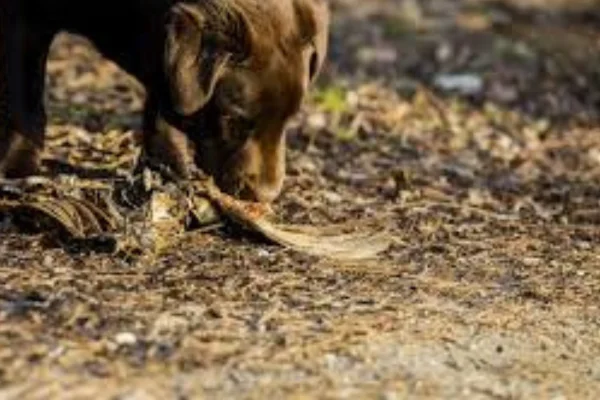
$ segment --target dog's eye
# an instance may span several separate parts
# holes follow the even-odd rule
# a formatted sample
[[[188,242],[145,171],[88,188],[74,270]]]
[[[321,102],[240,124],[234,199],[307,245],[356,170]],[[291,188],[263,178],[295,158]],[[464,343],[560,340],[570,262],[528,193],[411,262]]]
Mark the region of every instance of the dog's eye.
[[[256,123],[253,119],[228,115],[221,118],[222,126],[223,138],[233,144],[238,144],[246,141],[256,129]]]
[[[242,134],[244,138],[244,139],[251,135],[256,129],[256,122],[254,119],[248,118],[238,118],[236,122],[237,123],[237,127]]]

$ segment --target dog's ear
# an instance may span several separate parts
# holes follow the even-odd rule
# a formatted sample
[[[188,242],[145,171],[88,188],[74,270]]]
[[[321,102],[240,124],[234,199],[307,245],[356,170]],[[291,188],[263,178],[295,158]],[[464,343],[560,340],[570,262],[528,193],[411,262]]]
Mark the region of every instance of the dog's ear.
[[[323,0],[295,0],[294,5],[297,26],[299,35],[303,44],[310,43],[307,49],[306,54],[310,57],[308,62],[309,80],[314,81],[321,69],[328,50],[328,36],[330,15],[327,1]]]
[[[316,0],[317,7],[316,20],[316,35],[314,43],[317,57],[316,60],[316,64],[314,70],[315,73],[313,79],[321,69],[327,56],[329,44],[329,28],[331,15],[330,14],[329,3],[324,0]]]
[[[212,95],[217,82],[222,74],[228,58],[224,52],[220,52],[218,48],[207,39],[205,16],[199,7],[189,4],[180,3],[173,6],[168,16],[165,49],[165,60],[166,72],[172,103],[176,111],[184,115],[189,115],[196,112],[208,102]]]

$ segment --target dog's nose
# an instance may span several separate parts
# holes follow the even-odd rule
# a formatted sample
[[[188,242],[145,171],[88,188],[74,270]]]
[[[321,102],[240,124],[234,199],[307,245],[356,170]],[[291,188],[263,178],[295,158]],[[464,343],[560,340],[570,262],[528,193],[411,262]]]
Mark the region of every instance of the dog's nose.
[[[261,183],[247,183],[244,189],[241,194],[242,199],[250,201],[255,201],[263,203],[271,203],[280,195],[282,187],[282,181],[278,180],[277,182]]]

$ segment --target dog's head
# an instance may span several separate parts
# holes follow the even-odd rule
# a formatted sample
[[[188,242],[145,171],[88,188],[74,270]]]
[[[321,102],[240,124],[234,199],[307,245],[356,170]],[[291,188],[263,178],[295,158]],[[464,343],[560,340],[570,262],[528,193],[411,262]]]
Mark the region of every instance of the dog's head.
[[[172,108],[187,120],[186,134],[195,147],[195,157],[198,165],[213,176],[222,189],[242,198],[270,203],[280,193],[285,173],[285,124],[299,110],[303,97],[320,70],[327,51],[329,16],[326,0],[196,0],[178,3],[172,8],[168,26],[166,49],[166,64]]]

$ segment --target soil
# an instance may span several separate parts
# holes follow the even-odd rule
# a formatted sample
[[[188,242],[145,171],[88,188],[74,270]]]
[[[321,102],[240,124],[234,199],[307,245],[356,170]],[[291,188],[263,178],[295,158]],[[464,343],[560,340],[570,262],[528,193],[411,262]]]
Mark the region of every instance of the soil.
[[[226,226],[207,232],[191,232],[155,259],[133,260],[48,239],[43,233],[17,231],[6,217],[0,227],[0,399],[58,399],[333,398],[597,399],[600,391],[600,5],[596,1],[372,0],[331,0],[334,18],[329,60],[316,88],[289,129],[288,176],[283,194],[273,207],[284,221],[322,225],[361,220],[387,225],[394,244],[378,259],[343,263],[296,253]],[[49,63],[47,100],[52,129],[88,136],[139,131],[144,92],[135,81],[99,55],[84,39],[64,34],[54,42]]]

